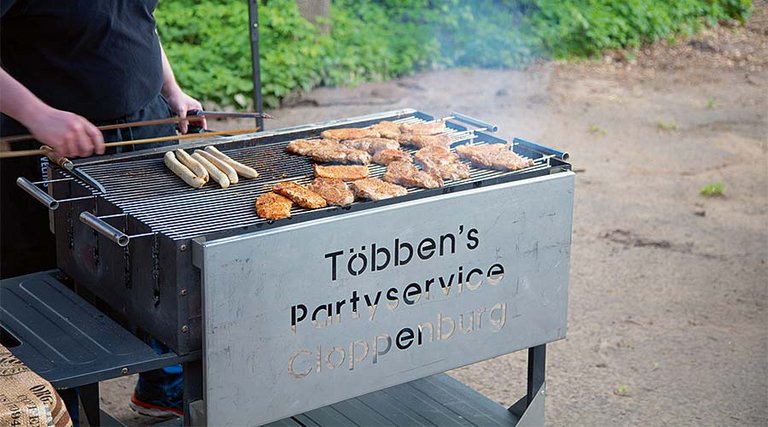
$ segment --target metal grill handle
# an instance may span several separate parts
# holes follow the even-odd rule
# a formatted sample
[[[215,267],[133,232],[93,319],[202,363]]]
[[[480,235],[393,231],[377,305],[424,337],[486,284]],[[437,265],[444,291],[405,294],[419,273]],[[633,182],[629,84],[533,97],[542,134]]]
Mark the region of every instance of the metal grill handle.
[[[566,162],[569,158],[569,153],[561,151],[548,147],[540,145],[524,139],[518,138],[514,138],[513,142],[525,147],[532,149],[546,155],[552,155]]]
[[[451,113],[451,115],[455,119],[463,122],[477,127],[484,128],[491,132],[495,132],[498,131],[498,126],[492,124],[463,114],[456,112]]]
[[[89,212],[82,212],[80,215],[80,220],[97,232],[101,234],[120,246],[123,247],[127,246],[130,240],[129,236],[114,227],[97,216]]]
[[[18,177],[16,181],[17,185],[35,199],[41,203],[46,206],[51,210],[56,210],[59,206],[59,201],[58,201],[42,190],[33,183],[27,179],[23,177]]]

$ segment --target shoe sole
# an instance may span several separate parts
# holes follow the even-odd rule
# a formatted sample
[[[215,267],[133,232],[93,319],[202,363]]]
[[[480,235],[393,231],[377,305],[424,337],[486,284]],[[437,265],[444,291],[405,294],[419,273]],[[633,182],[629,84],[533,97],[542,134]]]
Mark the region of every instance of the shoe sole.
[[[129,407],[135,412],[144,416],[160,418],[179,417],[183,416],[183,412],[168,408],[158,406],[143,402],[137,402],[132,398],[129,402]]]

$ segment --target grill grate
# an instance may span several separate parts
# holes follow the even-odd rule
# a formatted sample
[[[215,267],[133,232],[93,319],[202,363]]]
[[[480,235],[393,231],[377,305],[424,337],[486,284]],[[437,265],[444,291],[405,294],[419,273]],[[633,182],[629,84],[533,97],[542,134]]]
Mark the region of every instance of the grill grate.
[[[222,151],[236,160],[255,168],[261,175],[256,179],[245,179],[225,190],[221,190],[216,183],[211,182],[201,189],[195,189],[187,186],[164,166],[162,156],[80,166],[83,170],[100,182],[107,190],[107,194],[98,196],[114,205],[124,213],[142,222],[154,232],[160,233],[172,239],[187,239],[214,233],[254,226],[269,222],[256,216],[255,201],[258,196],[270,190],[272,185],[280,181],[293,180],[305,185],[313,179],[313,162],[310,158],[285,153],[285,145],[295,137],[287,136],[284,141],[250,146]],[[471,168],[471,179],[456,181],[446,180],[443,192],[452,191],[452,187],[498,178],[514,179],[514,176],[549,168],[549,156],[534,157],[534,166],[518,171],[508,172]],[[489,142],[480,134],[452,129],[450,134],[455,143],[470,143],[483,144]],[[311,213],[325,212],[329,214],[345,212],[348,208],[329,207],[321,209],[309,210],[295,207],[291,213],[295,221]],[[381,178],[386,170],[384,166],[372,164],[369,168],[370,176]],[[408,188],[409,196],[417,197],[433,194],[435,190]],[[352,206],[367,204],[372,206],[382,202],[358,201]],[[424,121],[415,117],[409,117],[395,122]],[[415,149],[407,149],[411,153],[415,153]]]

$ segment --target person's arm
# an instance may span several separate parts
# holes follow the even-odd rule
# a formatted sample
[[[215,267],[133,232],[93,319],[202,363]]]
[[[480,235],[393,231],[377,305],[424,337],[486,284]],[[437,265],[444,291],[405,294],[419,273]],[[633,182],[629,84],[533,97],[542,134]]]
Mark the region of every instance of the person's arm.
[[[163,84],[161,92],[168,102],[174,112],[181,118],[186,117],[187,111],[195,109],[199,110],[203,109],[200,102],[186,94],[180,87],[176,81],[172,68],[161,44],[161,52],[163,71]],[[187,132],[188,128],[188,122],[183,121],[178,124],[180,129],[183,134]],[[207,130],[207,123],[204,119],[201,123],[203,128]]]
[[[51,147],[57,152],[66,157],[87,157],[94,153],[103,154],[105,149],[102,133],[91,123],[85,118],[75,114],[53,108],[46,104],[4,70],[0,67],[0,112],[15,119],[27,128],[38,141]]]

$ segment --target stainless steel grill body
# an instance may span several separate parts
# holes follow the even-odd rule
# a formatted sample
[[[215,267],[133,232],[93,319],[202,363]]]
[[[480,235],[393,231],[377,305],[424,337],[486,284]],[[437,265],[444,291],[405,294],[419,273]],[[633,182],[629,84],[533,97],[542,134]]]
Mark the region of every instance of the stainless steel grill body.
[[[504,172],[472,168],[472,178],[459,181],[447,181],[445,187],[431,190],[410,189],[407,196],[378,202],[357,202],[348,207],[331,207],[315,210],[294,209],[292,218],[278,221],[266,221],[255,216],[254,204],[257,196],[266,192],[277,182],[291,180],[306,183],[312,180],[312,159],[284,153],[285,144],[294,139],[318,136],[322,130],[343,127],[364,127],[383,120],[406,121],[433,120],[431,116],[410,109],[249,135],[200,142],[184,146],[189,149],[213,144],[232,157],[257,169],[261,176],[253,180],[243,180],[226,190],[210,184],[201,189],[191,189],[164,167],[162,156],[168,147],[75,162],[77,166],[97,180],[107,189],[106,194],[98,194],[77,179],[61,181],[50,185],[49,191],[55,199],[81,199],[62,204],[53,213],[53,226],[56,236],[59,267],[76,281],[80,293],[94,296],[114,316],[135,332],[145,332],[159,339],[180,355],[200,349],[202,341],[201,273],[192,263],[192,240],[205,241],[393,204],[430,196],[567,171],[571,166],[553,155],[553,150],[523,141],[514,147],[517,153],[535,160],[535,165],[520,171]],[[132,238],[126,247],[121,247],[81,222],[78,218],[82,212],[91,212]],[[471,132],[456,122],[448,121],[455,143],[501,143],[505,141],[483,132]],[[64,170],[54,169],[51,178],[73,178]],[[383,176],[385,167],[371,165],[371,176]]]

